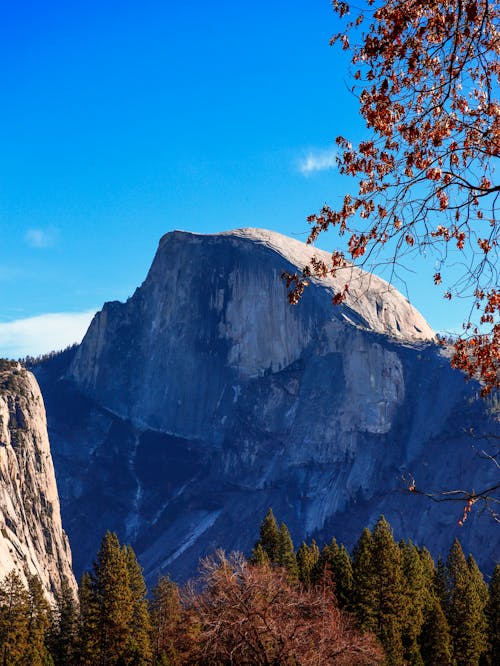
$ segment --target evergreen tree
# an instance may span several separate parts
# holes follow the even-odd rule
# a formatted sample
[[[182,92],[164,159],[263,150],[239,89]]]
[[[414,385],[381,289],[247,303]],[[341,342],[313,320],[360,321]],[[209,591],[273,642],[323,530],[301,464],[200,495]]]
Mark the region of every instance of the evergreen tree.
[[[257,542],[255,546],[252,551],[250,558],[250,563],[256,565],[268,565],[270,562],[269,557],[267,553],[262,546],[260,542]]]
[[[376,524],[372,533],[365,528],[354,551],[353,566],[353,585],[352,608],[362,629],[376,634],[384,647],[387,657],[387,666],[400,665],[403,660],[402,636],[404,611],[404,585],[401,550],[393,539],[392,530],[383,515]]]
[[[83,665],[116,666],[131,663],[137,658],[136,645],[132,651],[133,640],[132,633],[134,625],[134,599],[130,582],[129,569],[125,550],[121,548],[117,535],[108,531],[103,539],[91,575],[83,577],[80,591],[81,617],[79,656]]]
[[[353,572],[351,559],[347,550],[343,544],[340,545],[336,544],[336,548],[333,548],[332,555],[331,564],[335,585],[335,592],[340,608],[349,608],[351,601],[353,582]]]
[[[425,595],[425,601],[429,606],[433,604],[434,597],[438,595],[435,587],[436,573],[436,569],[433,558],[427,549],[424,547],[419,550],[419,554],[422,566],[422,572]]]
[[[358,621],[360,628],[364,631],[371,631],[375,632],[378,628],[376,616],[376,582],[373,572],[373,540],[371,532],[365,527],[354,549],[353,556],[353,582],[351,607]]]
[[[478,610],[478,622],[477,627],[478,641],[481,646],[480,664],[483,665],[487,659],[489,650],[488,623],[486,613],[489,597],[488,585],[485,582],[483,576],[472,555],[468,555],[467,562],[472,581],[472,585],[477,592],[480,602],[480,610]]]
[[[372,535],[373,546],[371,563],[372,569],[371,574],[375,582],[375,601],[376,627],[375,631],[386,651],[388,666],[401,664],[403,659],[402,633],[403,625],[402,617],[404,608],[402,559],[400,550],[393,538],[392,530],[382,515],[374,528]]]
[[[279,557],[280,533],[277,523],[271,508],[269,508],[260,526],[260,532],[259,539],[255,545],[255,549],[259,544],[267,555],[271,563],[278,563]]]
[[[182,615],[178,586],[165,576],[160,578],[152,593],[152,597],[150,605],[151,627],[151,641],[153,653],[153,664],[160,666],[173,666],[181,663],[178,644],[179,640],[179,635],[183,633],[184,629],[181,625]]]
[[[143,571],[138,562],[134,550],[129,546],[124,546],[123,552],[127,567],[129,584],[131,590],[133,614],[130,629],[127,663],[136,666],[141,666],[150,662],[151,657],[150,634],[150,622],[147,595],[147,590],[143,575]]]
[[[472,555],[469,555],[467,559],[467,565],[469,569],[473,583],[477,591],[482,605],[484,610],[488,602],[489,595],[488,590],[488,585],[485,583],[484,578],[475,560]]]
[[[102,542],[93,567],[92,581],[99,612],[99,656],[101,664],[114,664],[125,656],[128,645],[133,618],[133,606],[127,564],[116,534],[107,532]]]
[[[30,608],[30,601],[28,593],[16,571],[12,570],[0,584],[0,663],[4,666],[10,666],[10,664],[21,664],[28,647],[28,631]]]
[[[92,580],[90,573],[84,573],[81,578],[79,588],[79,599],[80,615],[78,629],[76,649],[77,658],[76,661],[80,666],[93,666],[99,663],[98,659],[99,639],[99,610]]]
[[[298,566],[293,543],[288,529],[285,523],[282,523],[279,530],[278,553],[278,558],[276,563],[280,566],[284,567],[287,570],[290,580],[298,580]]]
[[[77,655],[79,664],[83,666],[142,666],[151,662],[150,627],[148,604],[146,598],[147,592],[141,568],[131,547],[121,547],[116,534],[107,532],[103,540],[91,573],[83,575],[80,587],[80,623]]]
[[[313,578],[316,582],[323,576],[324,572],[328,571],[334,584],[336,598],[340,608],[350,609],[351,605],[353,589],[353,568],[351,559],[344,545],[339,545],[334,537],[331,542],[323,547],[320,557],[313,573]]]
[[[452,639],[454,660],[458,666],[478,666],[481,656],[486,650],[484,604],[477,574],[471,571],[466,561],[459,541],[456,538],[450,550],[447,562],[448,590],[449,597],[448,618]]]
[[[491,664],[500,664],[500,565],[496,564],[489,588],[489,597],[486,609],[486,614],[488,625],[488,632],[490,647]]]
[[[45,595],[40,579],[34,575],[28,575],[28,627],[27,644],[23,659],[24,666],[47,666],[52,660],[46,644],[46,637],[48,633],[50,625],[50,607]]]
[[[423,664],[418,641],[424,621],[424,611],[427,599],[426,580],[422,558],[418,550],[411,541],[406,542],[402,541],[400,545],[403,569],[403,617],[402,638],[405,663],[413,665],[419,665]]]
[[[309,587],[313,581],[313,573],[317,565],[320,558],[319,548],[313,539],[310,547],[303,541],[296,555],[297,560],[299,580],[307,587]]]
[[[446,568],[442,560],[438,560],[438,567],[435,567],[434,562],[428,550],[424,546],[419,553],[422,566],[423,586],[423,623],[418,641],[422,657],[426,666],[450,666],[452,657],[451,639],[448,625],[442,605],[441,599],[447,597],[446,586]]]
[[[452,666],[452,651],[451,640],[448,623],[443,611],[438,597],[434,595],[430,607],[426,608],[424,623],[422,627],[420,642],[420,650],[425,666]]]
[[[437,561],[434,578],[434,591],[440,602],[445,615],[448,615],[450,603],[450,595],[449,590],[447,568],[445,563],[440,556]]]
[[[74,663],[76,659],[75,654],[77,634],[77,614],[75,601],[73,593],[66,577],[63,577],[59,591],[55,596],[56,605],[52,617],[52,624],[50,644],[50,649],[55,665],[56,666],[66,666]]]

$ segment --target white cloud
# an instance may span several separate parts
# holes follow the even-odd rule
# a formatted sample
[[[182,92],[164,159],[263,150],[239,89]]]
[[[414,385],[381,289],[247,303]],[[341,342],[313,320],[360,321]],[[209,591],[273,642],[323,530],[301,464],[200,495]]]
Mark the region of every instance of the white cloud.
[[[336,167],[336,152],[332,147],[331,149],[310,151],[306,156],[299,164],[299,170],[303,175],[308,175],[314,172],[332,169]]]
[[[55,243],[57,232],[53,227],[45,229],[39,228],[32,228],[27,230],[24,237],[27,244],[34,248],[46,248],[51,246]]]
[[[29,355],[35,356],[55,350],[60,350],[75,342],[80,342],[88,327],[95,311],[91,310],[86,312],[72,313],[52,313],[0,323],[0,357],[17,358]]]

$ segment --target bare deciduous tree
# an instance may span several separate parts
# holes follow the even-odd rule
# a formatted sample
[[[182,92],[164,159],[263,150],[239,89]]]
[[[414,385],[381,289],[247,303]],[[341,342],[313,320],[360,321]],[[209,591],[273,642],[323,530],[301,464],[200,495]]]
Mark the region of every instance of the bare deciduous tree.
[[[375,665],[383,662],[383,653],[373,636],[357,631],[351,618],[339,609],[331,590],[326,587],[305,590],[300,584],[290,584],[285,570],[267,565],[250,565],[241,554],[233,554],[228,557],[221,550],[203,561],[198,585],[202,585],[201,592],[192,587],[184,599],[192,615],[192,622],[198,625],[198,656],[203,664],[237,664],[241,666],[327,666],[332,663],[338,666]]]

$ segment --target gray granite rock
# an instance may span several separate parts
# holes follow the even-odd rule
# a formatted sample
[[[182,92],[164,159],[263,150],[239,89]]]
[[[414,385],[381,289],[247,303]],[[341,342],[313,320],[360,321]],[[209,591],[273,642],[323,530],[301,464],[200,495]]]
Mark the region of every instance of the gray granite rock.
[[[199,557],[219,546],[248,552],[256,538],[260,521],[269,505],[290,528],[294,539],[336,537],[351,546],[363,528],[384,512],[399,537],[409,537],[438,553],[445,553],[456,535],[489,568],[498,552],[498,529],[488,517],[475,515],[459,528],[460,506],[435,504],[406,493],[402,475],[411,474],[425,488],[481,487],[496,478],[494,466],[479,460],[469,430],[498,433],[498,422],[489,413],[489,405],[477,398],[477,388],[451,369],[427,323],[402,295],[382,280],[351,267],[335,279],[313,280],[298,306],[289,306],[280,273],[302,268],[316,251],[301,243],[265,230],[244,229],[212,236],[173,232],[163,237],[146,280],[126,303],[108,302],[95,317],[77,352],[54,369],[50,361],[36,369],[46,400],[64,520],[71,539],[77,571],[89,566],[105,529],[113,529],[134,546],[151,582],[164,571],[183,578],[194,572]],[[331,306],[332,294],[349,281],[348,300],[340,307]]]

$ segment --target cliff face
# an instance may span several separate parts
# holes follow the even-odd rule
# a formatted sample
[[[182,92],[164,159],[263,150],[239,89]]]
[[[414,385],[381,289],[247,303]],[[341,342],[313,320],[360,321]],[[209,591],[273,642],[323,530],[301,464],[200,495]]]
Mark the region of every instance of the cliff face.
[[[36,371],[46,399],[64,518],[71,538],[77,569],[88,566],[105,529],[117,529],[122,539],[131,541],[152,580],[161,571],[183,576],[193,572],[199,556],[218,546],[248,551],[257,537],[258,523],[269,506],[289,525],[294,539],[334,534],[350,546],[362,528],[384,513],[400,537],[409,537],[445,553],[455,535],[488,567],[499,544],[493,524],[484,517],[472,517],[461,531],[457,524],[461,507],[438,506],[405,493],[402,477],[410,472],[426,488],[480,487],[492,481],[496,469],[476,459],[469,428],[494,431],[499,425],[487,415],[487,407],[441,354],[430,327],[398,292],[381,280],[350,268],[347,276],[313,282],[298,306],[288,306],[281,271],[300,269],[316,251],[296,241],[263,230],[247,229],[205,237],[176,231],[163,237],[145,282],[126,303],[107,303],[95,318],[71,361],[41,365]],[[349,299],[340,307],[332,307],[331,298],[349,280]]]
[[[62,528],[58,495],[47,432],[45,410],[41,394],[35,378],[18,364],[0,360],[0,579],[14,568],[26,582],[27,573],[38,575],[50,599],[59,587],[62,574],[66,576],[71,586],[76,589],[71,566],[71,553],[67,538]]]
[[[280,274],[284,269],[304,265],[315,252],[303,244],[270,232],[250,229],[212,236],[204,236],[175,232],[163,238],[146,281],[127,303],[108,303],[96,316],[70,368],[69,377],[87,394],[109,409],[141,426],[158,429],[188,438],[206,438],[208,424],[218,427],[214,419],[229,415],[220,407],[225,401],[234,404],[234,393],[250,380],[288,367],[323,337],[323,353],[338,351],[343,329],[359,328],[386,334],[400,340],[417,341],[433,339],[433,331],[401,295],[381,280],[353,268],[347,306],[334,310],[330,303],[331,294],[345,283],[347,276],[326,281],[297,307],[289,307]],[[363,385],[364,379],[347,368],[347,375]],[[374,364],[392,364],[379,354]],[[383,396],[377,401],[395,401],[391,388],[391,396]]]

